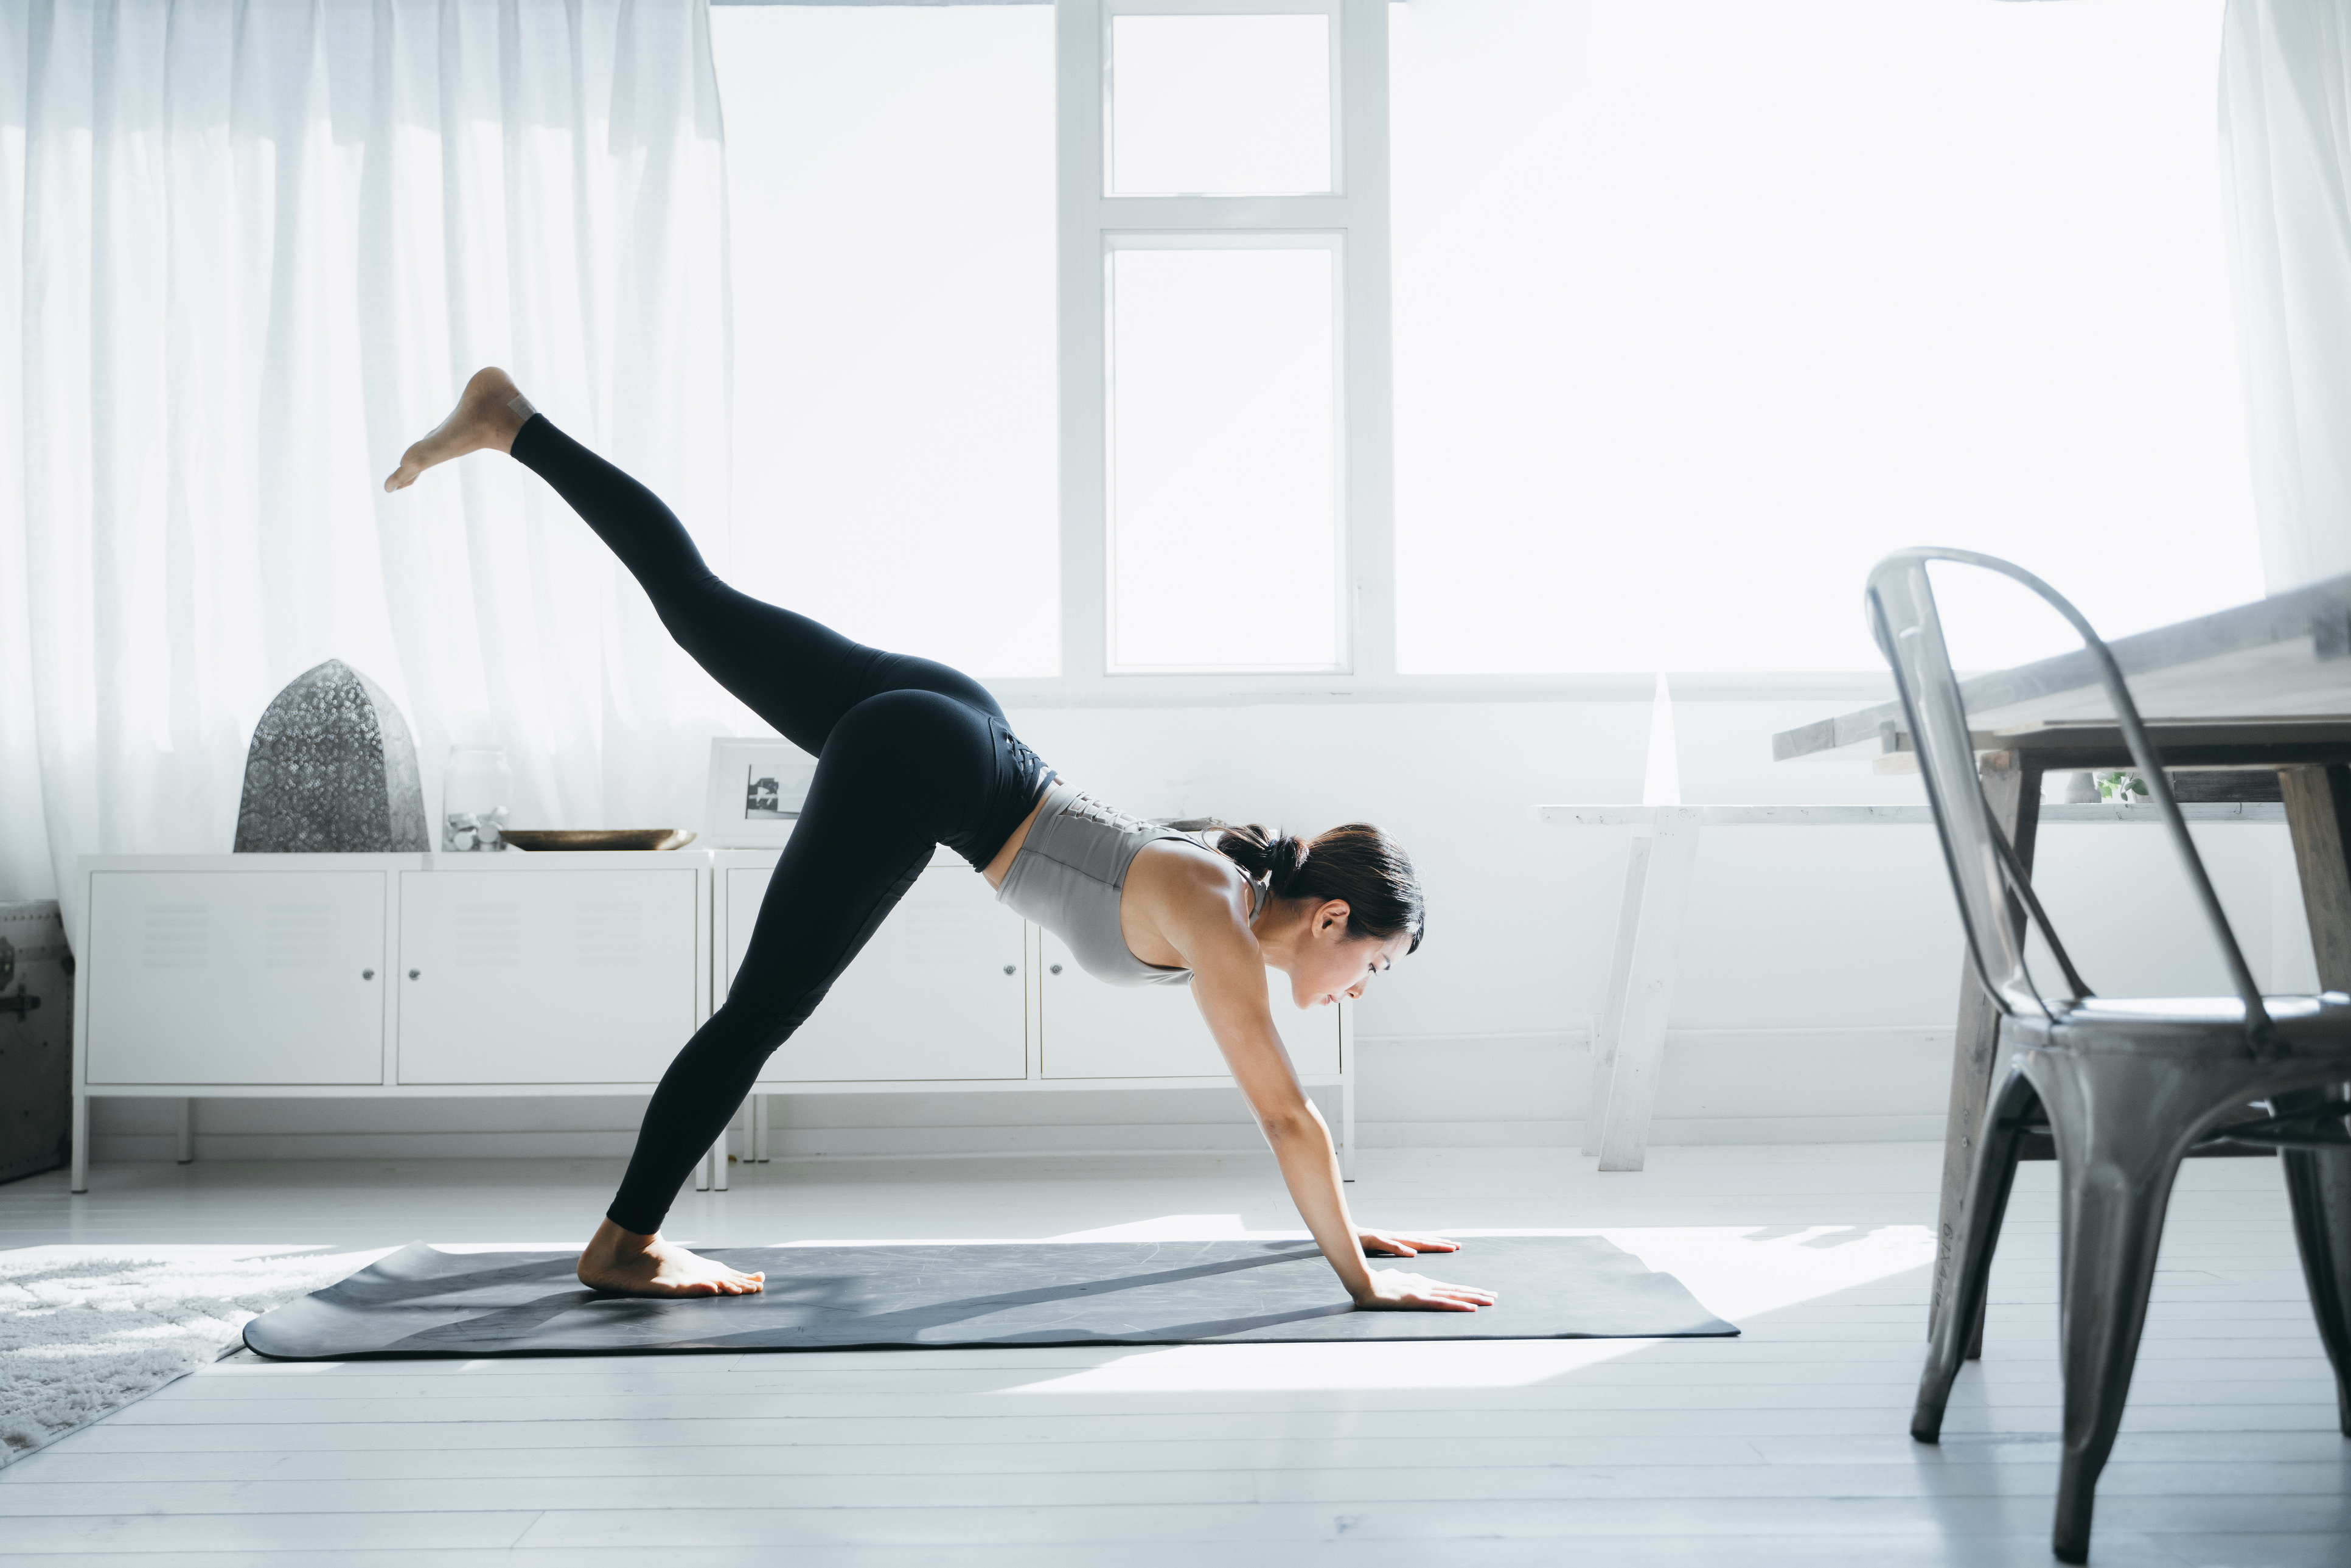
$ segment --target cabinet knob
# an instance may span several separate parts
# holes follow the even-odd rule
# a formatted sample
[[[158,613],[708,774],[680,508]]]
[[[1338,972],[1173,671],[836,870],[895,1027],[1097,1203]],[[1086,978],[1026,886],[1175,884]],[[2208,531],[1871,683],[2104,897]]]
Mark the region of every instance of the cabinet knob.
[[[1003,973],[1008,976],[1014,975],[1017,971],[1017,965],[1008,964],[1003,967]]]
[[[362,972],[362,977],[363,980],[372,980],[375,975],[375,971],[371,968],[365,968]]]
[[[1062,971],[1062,966],[1057,963],[1050,966],[1050,972],[1054,975],[1060,975]]]
[[[417,979],[421,977],[421,970],[414,968],[411,968],[408,972],[408,977],[413,980]]]

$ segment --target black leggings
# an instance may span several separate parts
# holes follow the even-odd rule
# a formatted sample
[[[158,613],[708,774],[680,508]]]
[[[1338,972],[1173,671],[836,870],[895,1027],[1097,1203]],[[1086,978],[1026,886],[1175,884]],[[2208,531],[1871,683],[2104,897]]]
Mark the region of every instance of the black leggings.
[[[767,1059],[809,1015],[944,843],[982,869],[1031,808],[1050,773],[1012,734],[992,696],[972,678],[935,662],[862,646],[808,618],[742,595],[711,574],[679,519],[646,488],[534,413],[515,439],[511,454],[553,486],[633,572],[675,640],[721,685],[819,763],[805,804],[768,888],[740,968],[725,1002],[678,1053],[652,1097],[629,1167],[607,1215],[630,1232],[654,1233],[691,1168],[732,1119]]]

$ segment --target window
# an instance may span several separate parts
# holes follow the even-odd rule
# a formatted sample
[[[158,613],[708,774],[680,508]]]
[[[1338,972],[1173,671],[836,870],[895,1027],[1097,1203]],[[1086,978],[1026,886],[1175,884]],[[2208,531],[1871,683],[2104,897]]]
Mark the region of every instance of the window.
[[[713,43],[726,117],[735,314],[734,579],[745,591],[810,614],[865,643],[945,660],[982,677],[1050,676],[1059,669],[1060,598],[1055,459],[1053,27],[1050,9],[1022,5],[890,7],[725,5],[712,11]]]
[[[1407,672],[1882,670],[1858,607],[1864,573],[1888,549],[1940,542],[2011,557],[2060,586],[2110,635],[2260,597],[2215,131],[2220,0],[2084,0],[2051,6],[1959,0],[1708,0],[1565,5],[1552,0],[1416,0],[1394,11],[1398,660]],[[2064,639],[2053,618],[1965,601],[1997,588],[1948,573],[1955,658],[1980,667]]]
[[[1180,670],[1220,664],[1268,670],[1331,670],[1344,664],[1340,543],[1338,250],[1313,236],[1251,236],[1258,244],[1176,244],[1182,236],[1155,235],[1129,243],[1115,235],[1108,255],[1110,663],[1113,670]],[[1229,592],[1202,594],[1204,579],[1231,582]]]
[[[1062,0],[1057,8],[1061,109],[1061,336],[1065,682],[1108,696],[1150,676],[1358,675],[1384,668],[1387,471],[1384,0]]]
[[[1331,16],[1324,15],[1112,13],[1110,19],[1107,106],[1111,195],[1248,195],[1330,193],[1335,189]]]

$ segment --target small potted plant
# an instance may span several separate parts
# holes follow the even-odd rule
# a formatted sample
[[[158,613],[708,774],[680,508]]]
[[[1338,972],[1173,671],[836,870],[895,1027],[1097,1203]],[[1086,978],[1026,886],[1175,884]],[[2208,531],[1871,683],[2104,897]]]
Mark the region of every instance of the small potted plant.
[[[2145,779],[2136,772],[2127,769],[2097,773],[2096,781],[2101,800],[2116,804],[2131,804],[2145,803],[2151,798]]]

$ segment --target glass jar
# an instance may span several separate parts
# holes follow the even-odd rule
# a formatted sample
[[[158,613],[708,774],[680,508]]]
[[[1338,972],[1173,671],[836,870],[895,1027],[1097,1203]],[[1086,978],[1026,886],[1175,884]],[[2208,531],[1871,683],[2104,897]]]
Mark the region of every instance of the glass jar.
[[[508,824],[513,775],[503,750],[498,748],[452,747],[444,774],[441,849],[447,852],[504,851],[503,830]]]

